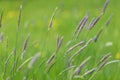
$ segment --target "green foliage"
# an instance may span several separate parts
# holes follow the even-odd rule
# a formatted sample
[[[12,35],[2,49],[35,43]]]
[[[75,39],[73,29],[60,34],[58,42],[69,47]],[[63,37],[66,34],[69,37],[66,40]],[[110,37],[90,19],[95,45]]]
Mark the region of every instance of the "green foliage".
[[[119,72],[120,74],[120,61],[119,63],[120,58],[119,31],[119,13],[120,15],[119,6],[119,0],[111,0],[107,8],[106,9],[105,13],[102,13],[103,8],[104,4],[104,0],[87,0],[83,1],[77,0],[72,1],[72,0],[68,1],[62,0],[51,0],[53,1],[48,0],[38,1],[40,0],[32,1],[25,0],[21,1],[14,1],[16,0],[11,1],[7,0],[6,1],[0,0],[0,10],[3,14],[0,19],[1,26],[0,29],[0,65],[1,63],[0,70],[1,80],[6,80],[8,77],[11,80],[20,80],[24,79],[29,80],[82,80],[120,80]],[[87,21],[81,30],[81,31],[78,38],[74,34],[76,27],[82,27],[77,25],[83,18],[87,18],[88,15]],[[101,13],[100,20],[98,20],[91,30],[88,30],[89,23],[93,17],[97,19]],[[94,71],[89,74],[85,76],[85,73],[91,69]],[[110,22],[106,27],[106,23],[111,15],[112,15]],[[72,48],[70,47],[74,48],[67,55],[66,51],[68,50]],[[86,41],[83,44],[75,46],[77,44],[82,41]],[[23,7],[20,8],[18,7],[22,4]],[[80,72],[76,72],[79,70],[80,68]],[[111,65],[106,65],[111,63]],[[86,15],[86,11],[88,14]],[[80,30],[78,30],[78,34],[79,32]]]

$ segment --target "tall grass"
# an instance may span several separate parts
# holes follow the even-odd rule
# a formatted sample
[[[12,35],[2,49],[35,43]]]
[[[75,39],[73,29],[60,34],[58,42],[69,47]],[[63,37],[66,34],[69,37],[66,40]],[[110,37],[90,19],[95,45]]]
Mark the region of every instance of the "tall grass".
[[[15,46],[14,50],[10,53],[4,62],[4,67],[2,77],[1,79],[4,80],[60,80],[74,80],[78,79],[87,80],[93,80],[93,79],[99,72],[100,71],[109,64],[116,63],[120,62],[119,60],[109,60],[112,56],[111,50],[100,59],[92,65],[90,65],[91,59],[95,57],[93,55],[87,56],[89,55],[82,56],[86,50],[87,48],[89,51],[88,50],[89,54],[91,50],[94,49],[93,44],[96,45],[95,43],[99,43],[100,34],[101,36],[105,34],[101,34],[103,31],[104,33],[104,27],[100,28],[99,30],[94,32],[96,34],[88,39],[89,35],[85,36],[86,37],[86,40],[80,40],[81,36],[81,32],[89,34],[90,31],[95,28],[98,23],[105,14],[107,6],[108,6],[109,0],[106,0],[106,1],[103,8],[102,7],[102,12],[100,13],[98,17],[94,18],[89,22],[90,13],[87,13],[79,23],[75,29],[75,32],[70,32],[73,33],[74,33],[71,39],[67,42],[65,43],[64,41],[65,37],[58,34],[56,34],[56,40],[52,40],[57,42],[56,43],[56,47],[53,52],[49,55],[42,58],[42,49],[47,50],[47,47],[46,47],[49,41],[44,40],[44,44],[42,48],[39,52],[32,56],[26,56],[27,52],[27,48],[30,43],[28,43],[30,39],[30,35],[28,35],[23,44],[22,49],[20,49],[21,52],[17,51],[18,49],[19,51],[18,42],[19,44],[18,38],[19,40],[20,27],[22,10],[22,6],[20,6],[19,11],[18,21],[16,37],[14,38],[16,39]],[[49,23],[48,28],[47,37],[49,36],[49,33],[50,31],[53,27],[55,15],[57,14],[56,11],[58,10],[57,6],[53,12],[53,13]],[[2,43],[3,39],[3,35],[4,34],[0,33],[0,44]],[[0,27],[1,27],[2,22],[2,18],[3,14],[1,12]],[[108,27],[111,17],[107,20],[106,24]],[[65,44],[69,42],[70,40],[71,42],[67,46],[66,48],[64,44]],[[6,45],[9,49],[8,45],[8,41],[7,39]],[[91,69],[88,65],[92,66]],[[50,46],[50,47],[54,45],[55,45],[55,44],[51,45]],[[48,40],[50,39],[46,38]]]

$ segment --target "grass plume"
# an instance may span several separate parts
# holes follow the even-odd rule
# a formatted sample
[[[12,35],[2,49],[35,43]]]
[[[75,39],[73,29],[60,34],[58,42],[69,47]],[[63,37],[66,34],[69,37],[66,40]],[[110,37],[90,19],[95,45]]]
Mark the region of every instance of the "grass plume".
[[[40,56],[40,53],[36,53],[30,61],[28,65],[28,69],[31,69],[36,61]]]
[[[23,60],[25,53],[27,46],[30,36],[31,35],[28,35],[24,43],[22,51],[21,58]]]
[[[104,14],[108,5],[110,1],[111,0],[106,0],[105,4],[104,5],[102,10],[103,14]]]
[[[79,46],[80,46],[86,42],[84,41],[80,41],[80,42],[76,44],[69,48],[66,52],[66,54],[70,53],[72,50]]]
[[[58,7],[56,7],[52,14],[52,16],[49,23],[48,28],[49,31],[51,29],[53,25],[53,21],[55,16],[58,9]]]
[[[86,63],[90,60],[91,57],[86,58],[83,62],[82,60],[81,64],[75,69],[74,73],[75,75],[79,75],[80,74],[82,69]]]

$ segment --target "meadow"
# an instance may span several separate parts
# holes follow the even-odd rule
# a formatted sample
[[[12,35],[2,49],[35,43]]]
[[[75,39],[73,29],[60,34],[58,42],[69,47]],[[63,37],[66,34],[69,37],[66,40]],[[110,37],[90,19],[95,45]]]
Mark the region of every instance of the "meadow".
[[[120,39],[119,35],[120,33],[119,29],[120,24],[119,21],[120,13],[119,9],[120,5],[119,6],[120,1],[118,0],[65,0],[35,0],[22,0],[24,1],[18,0],[0,0],[0,80],[120,80],[120,45],[119,41]]]

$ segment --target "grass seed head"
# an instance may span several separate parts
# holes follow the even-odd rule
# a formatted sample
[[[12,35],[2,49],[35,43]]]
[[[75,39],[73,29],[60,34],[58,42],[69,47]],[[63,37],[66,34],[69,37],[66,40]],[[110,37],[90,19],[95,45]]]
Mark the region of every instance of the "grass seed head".
[[[47,62],[46,67],[48,67],[54,59],[56,55],[56,54],[53,53],[50,57]]]
[[[100,29],[98,33],[97,33],[93,39],[94,42],[97,42],[98,39],[103,30],[104,29]]]
[[[93,28],[98,22],[102,16],[104,14],[101,13],[95,20],[93,17],[93,19],[89,25],[89,30]]]
[[[80,34],[87,22],[89,17],[89,16],[88,12],[84,18],[83,18],[82,22],[79,26],[77,31],[75,32],[77,32],[76,36],[76,40],[78,38]]]
[[[104,5],[102,10],[103,14],[104,14],[108,5],[110,1],[111,0],[106,0],[105,4]]]
[[[80,42],[76,44],[69,48],[66,52],[66,54],[70,53],[72,50],[79,46],[80,46],[86,42],[84,41],[80,41]]]
[[[52,14],[52,16],[49,23],[48,28],[49,31],[53,26],[53,21],[55,16],[58,9],[58,7],[56,7]]]
[[[74,73],[75,75],[79,75],[81,71],[84,66],[91,58],[92,57],[89,57],[87,58],[83,61],[81,63],[75,70]]]
[[[27,46],[30,36],[31,35],[28,35],[24,43],[21,56],[21,59],[23,59],[26,51]]]
[[[105,25],[108,26],[113,16],[113,14],[111,15],[110,16],[106,22]]]
[[[108,53],[102,57],[97,65],[100,66],[101,64],[101,66],[106,63],[107,60],[111,57],[111,53]]]
[[[29,69],[33,67],[33,65],[40,56],[40,53],[36,53],[29,63],[28,66]]]

